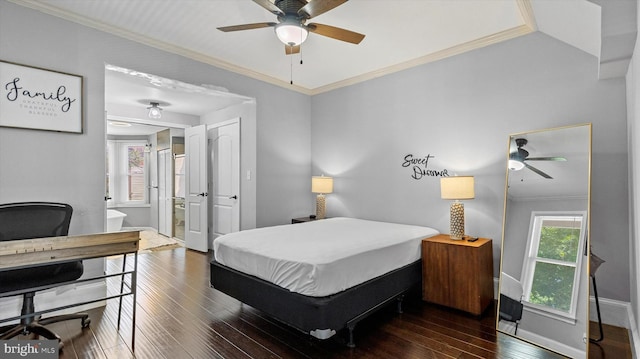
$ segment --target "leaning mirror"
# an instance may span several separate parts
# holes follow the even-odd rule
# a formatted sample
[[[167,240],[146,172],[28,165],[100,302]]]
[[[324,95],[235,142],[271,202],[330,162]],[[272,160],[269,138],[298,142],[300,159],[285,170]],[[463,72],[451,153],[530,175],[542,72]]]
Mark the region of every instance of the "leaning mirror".
[[[586,358],[588,327],[589,275],[588,266],[591,150],[591,124],[573,126],[509,135],[502,249],[500,279],[499,312],[497,326],[498,330],[572,358]]]

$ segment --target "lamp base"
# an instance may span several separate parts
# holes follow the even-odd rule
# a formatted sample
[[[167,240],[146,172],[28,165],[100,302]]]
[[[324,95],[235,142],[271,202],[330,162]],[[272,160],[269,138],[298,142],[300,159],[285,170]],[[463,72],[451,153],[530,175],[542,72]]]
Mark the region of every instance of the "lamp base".
[[[316,219],[324,219],[325,217],[325,211],[326,207],[325,202],[325,196],[322,194],[318,194],[316,198]]]
[[[450,238],[456,240],[462,240],[464,236],[465,229],[464,218],[464,207],[463,203],[456,201],[451,204],[450,209]]]

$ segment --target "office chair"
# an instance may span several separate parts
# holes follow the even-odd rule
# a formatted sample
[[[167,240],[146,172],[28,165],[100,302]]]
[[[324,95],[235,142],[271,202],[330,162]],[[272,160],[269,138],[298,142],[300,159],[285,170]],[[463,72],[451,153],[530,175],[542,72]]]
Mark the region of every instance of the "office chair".
[[[89,314],[83,313],[56,316],[44,319],[34,315],[34,298],[36,291],[48,286],[53,287],[57,284],[73,281],[81,277],[83,273],[83,266],[82,261],[69,262],[4,271],[0,271],[0,297],[21,294],[23,298],[21,315],[25,316],[18,325],[0,327],[0,340],[6,340],[22,334],[24,335],[33,334],[58,341],[61,349],[63,344],[59,336],[45,327],[44,325],[72,319],[81,319],[82,328],[88,327],[90,323]],[[46,237],[67,236],[73,209],[70,205],[60,203],[42,202],[24,202],[18,203],[0,204],[0,241],[7,241]]]
[[[502,320],[515,323],[515,328],[514,335],[517,335],[518,326],[522,318],[524,306],[522,302],[523,289],[521,283],[506,273],[502,272],[502,279],[499,307],[499,320]]]

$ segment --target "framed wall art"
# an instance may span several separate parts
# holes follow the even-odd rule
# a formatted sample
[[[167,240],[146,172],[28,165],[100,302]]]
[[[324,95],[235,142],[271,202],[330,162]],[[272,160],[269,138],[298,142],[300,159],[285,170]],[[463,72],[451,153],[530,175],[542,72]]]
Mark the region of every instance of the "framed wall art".
[[[83,80],[82,76],[8,62],[0,61],[0,126],[62,132],[83,133]]]

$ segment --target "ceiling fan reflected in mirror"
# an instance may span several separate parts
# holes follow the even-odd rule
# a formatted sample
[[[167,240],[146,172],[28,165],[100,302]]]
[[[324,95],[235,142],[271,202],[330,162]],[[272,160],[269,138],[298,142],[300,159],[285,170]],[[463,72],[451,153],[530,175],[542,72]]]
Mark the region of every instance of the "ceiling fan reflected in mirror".
[[[277,16],[278,22],[270,22],[254,23],[230,26],[218,27],[218,30],[225,32],[248,30],[269,27],[273,27],[277,36],[285,45],[285,54],[290,55],[300,52],[300,45],[307,39],[309,31],[310,32],[349,43],[358,44],[364,39],[365,35],[345,29],[317,23],[307,23],[307,21],[343,4],[349,0],[276,0],[272,1],[268,0],[253,0],[254,2]]]
[[[532,161],[566,161],[566,158],[562,157],[555,156],[549,157],[529,157],[529,152],[523,148],[528,142],[528,140],[524,138],[516,138],[515,141],[517,147],[516,151],[510,153],[509,160],[509,166],[508,164],[510,170],[518,171],[524,168],[528,168],[530,170],[547,179],[552,179],[551,176],[535,167],[532,166],[525,162]]]

